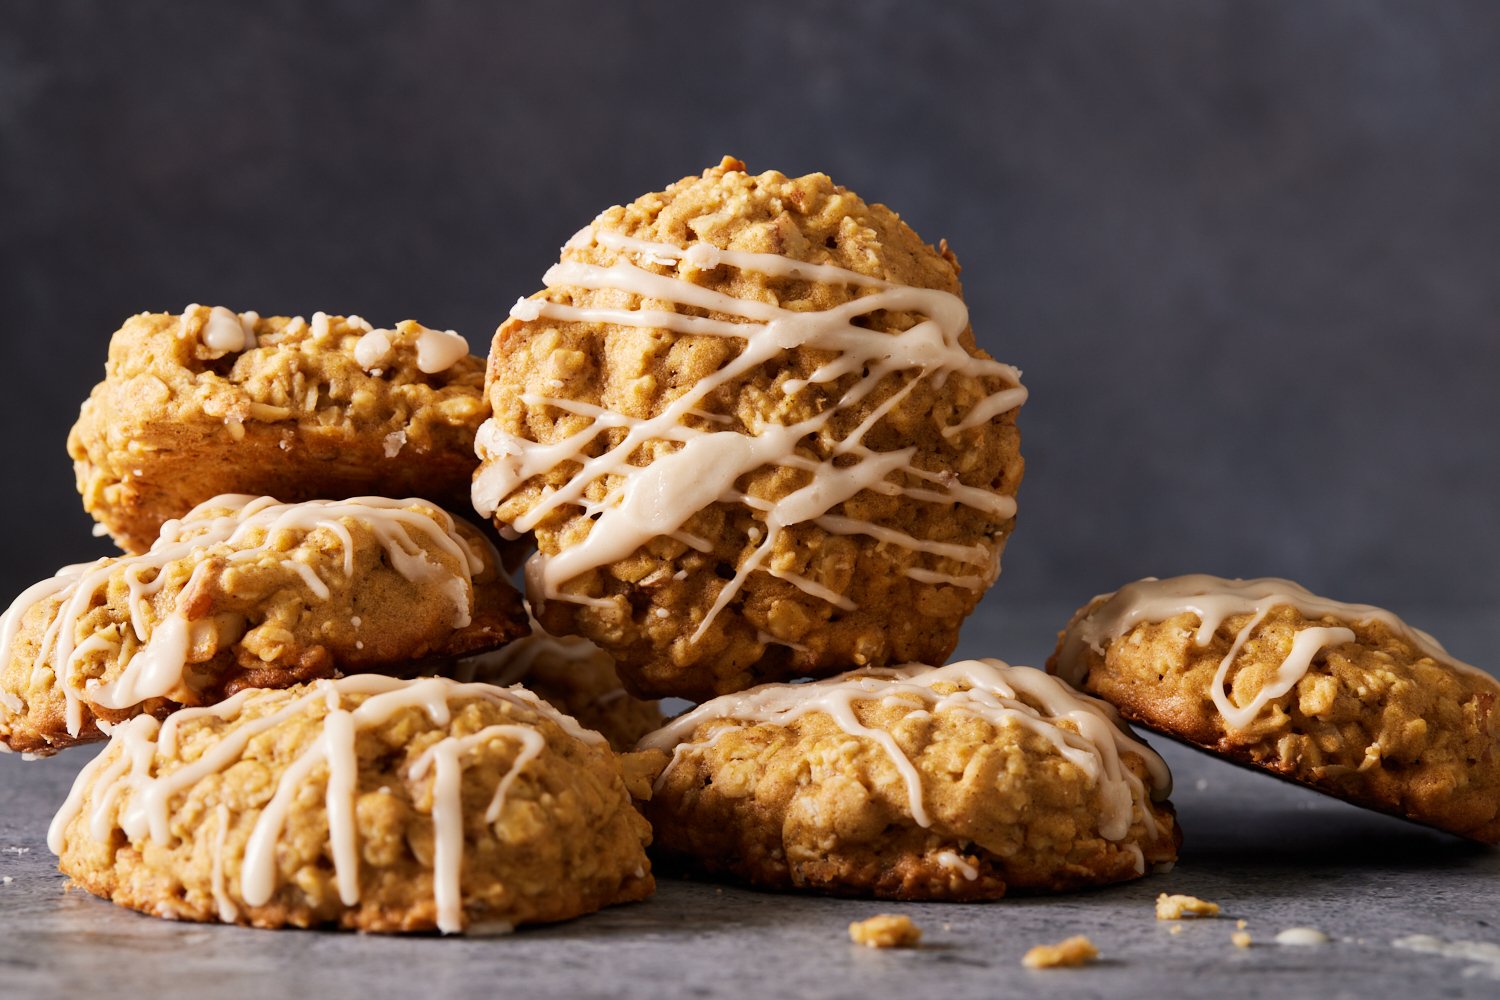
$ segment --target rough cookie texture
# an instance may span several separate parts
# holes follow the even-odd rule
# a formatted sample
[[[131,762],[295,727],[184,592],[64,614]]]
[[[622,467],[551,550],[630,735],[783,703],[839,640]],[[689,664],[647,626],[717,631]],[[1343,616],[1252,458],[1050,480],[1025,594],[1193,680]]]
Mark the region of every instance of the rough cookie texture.
[[[179,712],[160,725],[148,716],[132,720],[80,777],[49,838],[64,873],[89,892],[166,919],[230,922],[270,928],[332,925],[381,932],[475,929],[568,919],[606,905],[646,898],[655,888],[645,850],[651,831],[634,806],[614,753],[526,693],[435,679],[404,681],[366,676],[281,690],[244,692],[234,703]],[[286,796],[293,808],[275,815]]]
[[[944,661],[954,647],[959,626],[992,580],[1015,517],[938,496],[948,488],[987,500],[1013,497],[1023,474],[1014,406],[945,437],[985,400],[1015,385],[993,374],[919,377],[922,368],[895,366],[864,399],[839,411],[822,429],[797,442],[787,461],[754,467],[731,484],[750,502],[708,501],[675,530],[661,532],[631,553],[568,579],[561,598],[538,601],[534,575],[529,584],[538,619],[550,632],[583,635],[610,652],[635,694],[700,699],[768,680],[829,674],[853,665]],[[767,274],[716,262],[716,251],[746,251],[836,266],[895,284],[962,294],[954,255],[927,245],[886,206],[868,204],[824,175],[747,174],[736,160],[717,167],[598,216],[593,232],[703,250],[674,262],[575,239],[562,253],[564,265],[634,265],[700,290],[805,313],[836,309],[877,289],[833,281]],[[550,445],[589,431],[588,455],[598,456],[625,441],[628,422],[652,419],[747,351],[745,339],[612,323],[527,316],[539,306],[652,310],[731,323],[743,318],[663,298],[563,283],[523,301],[496,334],[487,381],[495,432],[507,439]],[[819,370],[839,354],[798,345],[714,388],[681,423],[704,431],[762,435],[828,411],[869,372],[859,369],[820,381]],[[831,515],[872,529],[836,532],[818,517],[789,525],[721,611],[709,610],[767,537],[767,512],[810,483],[810,462],[853,463],[839,445],[869,419],[862,443],[879,454],[914,448],[908,466],[885,477],[895,491],[864,489],[831,508]],[[610,473],[592,480],[579,499],[544,514],[532,529],[544,559],[575,549],[589,536],[597,508],[614,503],[630,474]],[[476,503],[504,529],[513,526],[581,470],[577,461],[564,461],[496,497],[486,496],[485,468],[476,482]],[[925,316],[882,309],[860,319],[858,326],[887,335],[911,329]],[[678,451],[679,441],[654,437],[629,455],[629,466],[642,469]],[[488,468],[514,459],[502,443],[487,453],[483,431],[479,443]],[[965,358],[986,359],[966,325],[957,338]],[[624,423],[594,425],[595,406],[626,418]],[[898,533],[929,547],[922,552],[891,543]],[[981,559],[963,562],[950,553],[978,549]],[[927,500],[900,492],[927,490]]]
[[[416,354],[424,328],[408,320],[389,332],[387,353],[361,352],[371,371],[356,356],[356,347],[370,328],[357,318],[316,316],[312,325],[297,318],[244,316],[257,345],[240,351],[209,346],[208,324],[238,321],[232,312],[198,306],[180,315],[142,313],[127,320],[111,341],[105,377],[85,403],[67,442],[85,507],[128,553],[148,550],[162,523],[219,494],[238,493],[273,496],[286,502],[367,495],[424,497],[456,509],[467,507],[475,431],[488,413],[482,394],[483,362],[466,354],[439,372],[423,373]]]
[[[349,501],[331,523],[314,527],[253,525],[229,537],[227,524],[269,502],[226,496],[192,511],[161,539],[163,556],[122,557],[72,569],[105,577],[75,602],[68,590],[30,603],[24,595],[8,614],[0,676],[0,746],[40,754],[103,738],[97,721],[117,722],[141,713],[161,716],[181,705],[208,705],[247,687],[282,687],[336,673],[409,668],[413,661],[448,658],[491,649],[528,632],[522,598],[501,574],[494,551],[475,529],[422,501],[380,501],[428,529],[404,531],[389,545],[382,511]],[[184,646],[175,650],[163,623],[184,619]],[[72,653],[59,657],[60,630],[72,624]],[[268,505],[261,515],[308,510],[315,505]],[[391,552],[406,551],[408,561],[397,566]]]
[[[521,684],[586,727],[604,735],[615,750],[623,752],[632,749],[641,738],[664,722],[658,702],[638,700],[625,690],[610,656],[586,640],[576,637],[555,637],[533,628],[533,633],[495,651],[463,659],[444,672],[463,681],[480,681],[502,686]]]
[[[1008,718],[997,724],[964,711],[920,705],[877,693],[853,700],[851,709],[859,726],[890,736],[916,769],[929,825],[921,826],[913,816],[910,788],[888,749],[870,734],[856,734],[827,711],[814,709],[778,725],[723,718],[702,722],[676,750],[645,810],[656,831],[656,852],[661,863],[741,880],[756,887],[902,900],[993,900],[1013,891],[1057,891],[1136,878],[1155,864],[1174,860],[1179,837],[1165,793],[1129,805],[1128,831],[1113,841],[1102,834],[1103,790],[1042,731]],[[1141,756],[1126,752],[1120,762],[1149,789],[1153,782]],[[963,685],[943,683],[936,690],[950,696]],[[768,685],[805,689],[812,698],[818,685]],[[1062,718],[1057,727],[1071,730],[1075,723]]]
[[[1500,843],[1500,715],[1495,711],[1500,685],[1492,678],[1436,661],[1383,623],[1348,621],[1329,616],[1309,619],[1292,607],[1275,607],[1252,631],[1233,663],[1226,691],[1233,704],[1246,705],[1273,679],[1299,630],[1335,626],[1351,629],[1356,640],[1321,648],[1292,690],[1269,701],[1246,728],[1229,728],[1210,694],[1216,672],[1251,615],[1227,616],[1204,647],[1194,641],[1201,619],[1191,612],[1139,624],[1098,651],[1083,644],[1080,661],[1065,668],[1080,687],[1116,705],[1123,715],[1153,729],[1241,763],[1253,765],[1362,806],[1394,814],[1483,842]],[[1103,597],[1075,615],[1070,632],[1099,605]],[[1058,670],[1067,632],[1048,668]]]

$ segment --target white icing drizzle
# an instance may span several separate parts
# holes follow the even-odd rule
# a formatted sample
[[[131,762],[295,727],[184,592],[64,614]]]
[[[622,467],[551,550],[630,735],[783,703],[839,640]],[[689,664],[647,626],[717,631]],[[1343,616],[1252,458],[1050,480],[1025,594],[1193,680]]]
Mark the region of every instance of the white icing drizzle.
[[[1229,729],[1246,729],[1269,703],[1289,693],[1307,673],[1319,651],[1357,640],[1355,632],[1346,626],[1312,626],[1299,630],[1274,675],[1248,703],[1236,706],[1225,689],[1233,664],[1259,624],[1276,607],[1290,607],[1309,620],[1328,618],[1351,624],[1380,623],[1432,659],[1485,678],[1485,673],[1452,657],[1432,636],[1412,627],[1387,610],[1368,605],[1344,603],[1316,596],[1292,581],[1275,578],[1232,580],[1201,574],[1162,579],[1148,578],[1125,586],[1112,595],[1102,595],[1066,630],[1057,660],[1057,673],[1072,684],[1082,684],[1086,670],[1085,648],[1103,656],[1106,646],[1142,623],[1160,622],[1187,612],[1200,618],[1194,641],[1200,648],[1209,645],[1220,626],[1231,616],[1249,615],[1217,669],[1208,691]]]
[[[967,881],[975,881],[979,876],[979,870],[956,852],[949,850],[944,850],[937,853],[935,857],[939,865],[946,869],[958,871]]]
[[[521,683],[539,666],[578,667],[608,665],[612,670],[615,662],[605,651],[585,638],[574,636],[556,636],[549,633],[532,618],[530,634],[494,650],[459,659],[454,666],[458,677],[465,680],[481,680],[488,683],[505,686]]]
[[[577,636],[558,636],[550,633],[533,617],[529,617],[531,633],[496,649],[460,659],[455,662],[452,676],[467,682],[481,682],[504,686],[523,684],[537,669],[548,668],[564,671],[596,673],[605,669],[614,679],[614,686],[605,688],[589,701],[589,707],[601,708],[628,695],[615,672],[615,661],[608,653],[587,639]]]
[[[930,473],[910,465],[915,449],[879,453],[863,445],[863,436],[925,378],[939,385],[952,373],[1005,380],[1007,388],[984,399],[943,433],[950,437],[1020,405],[1027,396],[1015,367],[971,355],[958,339],[969,323],[967,308],[959,297],[944,291],[898,285],[832,265],[803,263],[780,255],[725,250],[700,242],[686,248],[640,240],[593,226],[574,236],[565,250],[595,245],[617,253],[609,267],[568,260],[551,267],[543,278],[547,289],[605,289],[734,318],[714,319],[658,308],[577,307],[535,298],[520,300],[510,313],[515,319],[584,322],[744,340],[740,354],[649,419],[636,419],[589,403],[524,393],[527,406],[550,406],[591,419],[587,428],[547,445],[507,434],[489,420],[480,430],[475,447],[486,464],[474,481],[473,504],[488,517],[526,480],[569,463],[579,466],[570,480],[505,527],[523,534],[560,506],[580,505],[595,522],[585,540],[554,556],[536,553],[527,571],[533,599],[596,603],[560,589],[571,579],[634,552],[656,536],[673,537],[697,510],[715,502],[744,503],[764,519],[764,538],[721,591],[693,638],[698,638],[754,571],[764,571],[849,611],[854,605],[827,588],[765,564],[781,533],[791,525],[814,520],[841,534],[868,534],[892,545],[938,558],[939,566],[911,570],[911,578],[973,590],[989,585],[998,566],[992,546],[945,546],[831,513],[865,489],[943,505],[964,504],[1004,521],[1015,514],[1014,498],[961,484],[952,473]],[[701,404],[711,393],[799,347],[830,351],[838,355],[804,379],[783,379],[779,390],[786,396],[854,374],[861,377],[834,405],[794,425],[769,424],[742,432],[705,430],[686,421],[704,417]],[[704,288],[686,278],[684,273],[723,265],[772,276],[857,286],[870,292],[828,311],[801,312]],[[819,462],[795,451],[802,437],[824,433],[835,415],[859,405],[890,376],[907,372],[911,377]],[[737,478],[769,465],[806,472],[808,483],[772,506],[735,490]],[[858,319],[883,310],[915,313],[923,319],[902,333],[884,333],[857,326]],[[630,461],[651,441],[676,442],[679,448],[639,467]],[[608,475],[624,476],[624,484],[597,502],[585,498],[589,485]],[[587,454],[592,444],[610,428],[627,431],[620,442],[597,456]],[[630,258],[678,270],[664,276],[632,262]],[[974,568],[950,573],[943,560]],[[933,485],[904,485],[895,476]]]
[[[658,782],[658,788],[685,755],[704,751],[734,725],[717,728],[689,743],[700,726],[716,722],[787,725],[812,712],[825,714],[851,736],[868,739],[880,746],[904,780],[912,819],[924,829],[932,824],[925,805],[921,773],[889,732],[861,724],[854,706],[859,702],[877,701],[935,715],[944,712],[966,713],[999,728],[1011,724],[1023,726],[1044,739],[1092,780],[1100,792],[1100,834],[1115,842],[1127,837],[1134,814],[1153,826],[1156,822],[1147,799],[1164,799],[1170,791],[1170,773],[1159,755],[1130,735],[1111,708],[1094,698],[1083,696],[1043,671],[988,659],[963,661],[937,668],[920,665],[864,670],[806,684],[768,684],[708,701],[641,739],[639,746],[673,752],[673,757]],[[1123,754],[1135,753],[1146,765],[1152,782],[1150,790],[1123,762]],[[949,694],[936,690],[939,684],[958,688]],[[1144,858],[1137,849],[1137,868],[1144,872]],[[1077,731],[1057,725],[1067,719]]]
[[[461,359],[469,355],[469,346],[465,338],[453,331],[444,331],[422,328],[417,338],[416,344],[418,369],[425,374],[436,374],[446,371]]]
[[[423,711],[434,726],[449,726],[455,704],[476,700],[516,706],[549,720],[572,737],[597,747],[605,741],[523,689],[464,683],[434,677],[405,681],[376,674],[318,681],[270,714],[247,720],[241,716],[248,703],[267,694],[250,688],[215,706],[179,710],[162,723],[149,716],[138,716],[113,729],[110,747],[84,768],[48,830],[48,845],[55,854],[63,853],[68,826],[91,806],[82,828],[94,839],[105,843],[118,828],[137,846],[147,841],[171,845],[171,811],[198,783],[235,765],[255,738],[296,717],[323,711],[317,738],[280,774],[269,802],[260,810],[245,846],[239,872],[238,898],[251,908],[269,904],[281,882],[276,852],[289,813],[305,801],[305,790],[323,780],[330,850],[341,901],[350,908],[361,902],[360,857],[355,811],[358,789],[357,735],[410,708]],[[464,930],[461,878],[465,821],[460,790],[466,758],[497,739],[518,743],[517,755],[498,784],[484,815],[485,824],[498,824],[514,782],[545,748],[545,738],[529,725],[494,725],[474,734],[445,737],[422,752],[402,774],[415,802],[422,784],[431,778],[435,851],[433,877],[439,929],[448,934]],[[238,916],[224,857],[231,815],[225,803],[217,806],[210,884],[222,919],[229,923]],[[233,723],[196,758],[161,774],[160,763],[177,755],[182,724],[207,717]]]
[[[485,564],[458,533],[450,516],[436,508],[410,509],[421,501],[370,497],[283,505],[268,497],[225,495],[206,501],[180,520],[167,521],[148,553],[68,567],[21,593],[0,620],[0,663],[10,662],[22,618],[34,606],[60,597],[61,605],[45,631],[31,668],[34,673],[50,666],[65,697],[67,730],[74,737],[81,731],[84,705],[108,709],[127,709],[149,699],[166,696],[182,683],[197,626],[212,627],[210,623],[192,623],[175,607],[154,621],[151,600],[167,582],[162,571],[172,562],[195,558],[202,549],[222,545],[232,550],[224,558],[231,564],[259,559],[275,553],[278,537],[285,532],[330,531],[342,544],[344,577],[354,575],[354,542],[343,520],[358,521],[374,534],[394,569],[407,579],[434,587],[453,601],[453,628],[463,628],[471,621],[473,577]],[[77,681],[83,662],[102,651],[118,659],[124,646],[117,630],[104,630],[77,641],[80,619],[103,600],[112,579],[122,579],[129,591],[130,628],[139,644],[116,677],[108,683]],[[330,589],[307,564],[288,558],[282,564],[297,573],[315,597],[325,600]],[[200,561],[182,592],[189,592],[211,564]],[[452,567],[433,559],[418,539],[452,559]],[[6,700],[0,716],[21,710],[19,704]]]
[[[215,816],[217,823],[217,830],[211,862],[211,886],[220,921],[226,923],[233,923],[238,919],[239,911],[227,890],[223,863],[229,825],[231,817],[227,806],[221,802],[215,807]]]

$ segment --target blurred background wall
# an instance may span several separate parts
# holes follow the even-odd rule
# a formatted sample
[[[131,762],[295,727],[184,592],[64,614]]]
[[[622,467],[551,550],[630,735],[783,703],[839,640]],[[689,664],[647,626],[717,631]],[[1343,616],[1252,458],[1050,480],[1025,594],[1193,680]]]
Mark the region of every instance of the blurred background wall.
[[[64,563],[107,552],[78,506],[63,442],[78,405],[101,374],[108,336],[128,314],[205,302],[268,313],[356,312],[384,325],[406,317],[464,332],[480,351],[510,303],[533,290],[563,240],[598,212],[735,154],[753,170],[823,171],[957,249],[980,344],[1023,369],[1033,394],[1021,417],[1028,467],[1018,528],[987,612],[1079,601],[1134,577],[1194,571],[1288,575],[1341,598],[1500,616],[1500,5],[1484,2],[1012,2],[506,3],[422,2],[86,3],[43,0],[0,7],[0,413],[6,433],[0,569],[5,597]]]

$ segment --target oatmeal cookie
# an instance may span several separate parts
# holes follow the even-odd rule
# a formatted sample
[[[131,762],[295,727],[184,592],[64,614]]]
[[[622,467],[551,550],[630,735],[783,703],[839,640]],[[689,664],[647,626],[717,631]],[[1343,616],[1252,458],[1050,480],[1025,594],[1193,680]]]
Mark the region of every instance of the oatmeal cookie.
[[[583,635],[609,652],[635,694],[699,699],[773,680],[910,661],[941,662],[953,651],[959,626],[997,575],[1023,469],[1014,417],[1026,394],[1017,372],[976,348],[952,253],[928,246],[887,207],[866,203],[825,176],[748,175],[736,160],[604,213],[569,242],[538,293],[517,303],[495,337],[486,384],[494,415],[479,433],[474,506],[512,536],[533,534],[540,550],[528,563],[528,589],[538,620],[553,633]]]
[[[49,832],[49,844],[75,884],[124,906],[165,918],[277,927],[336,926],[378,932],[503,930],[522,924],[562,920],[650,895],[654,885],[645,851],[651,833],[632,801],[619,761],[599,738],[524,691],[434,678],[404,681],[376,675],[361,675],[278,690],[251,689],[215,706],[180,710],[162,721],[143,715],[118,726],[101,755],[84,769]]]
[[[493,548],[474,529],[424,501],[365,498],[286,505],[267,498],[224,495],[167,524],[150,552],[71,567],[21,594],[0,621],[0,747],[42,754],[103,737],[98,722],[117,723],[137,714],[163,715],[179,705],[209,705],[245,687],[281,687],[342,672],[378,670],[491,649],[528,632],[521,597],[501,575]]]
[[[623,753],[632,749],[642,737],[660,727],[664,720],[658,702],[636,699],[625,690],[610,656],[585,638],[552,636],[532,621],[531,634],[495,650],[459,660],[443,673],[463,681],[478,681],[503,686],[521,684],[559,710],[575,718],[582,725],[603,734],[614,749]]]
[[[1486,843],[1500,843],[1500,714],[1495,711],[1500,682],[1450,656],[1435,640],[1382,609],[1319,598],[1293,582],[1276,579],[1233,580],[1194,575],[1163,580],[1147,579],[1097,598],[1077,613],[1064,632],[1048,667],[1071,683],[1116,705],[1128,719],[1229,759],[1260,768],[1362,806],[1400,816]]]
[[[138,554],[150,548],[162,523],[215,496],[230,493],[270,495],[287,502],[367,495],[420,496],[451,507],[467,506],[468,483],[474,469],[473,438],[488,411],[482,395],[483,361],[470,356],[463,337],[405,321],[392,330],[374,330],[360,317],[268,318],[194,305],[180,315],[143,313],[129,319],[111,340],[105,378],[86,401],[67,441],[84,507],[129,552]]]
[[[1160,757],[1130,735],[1111,708],[1034,669],[984,659],[935,668],[919,666],[863,670],[808,684],[771,684],[706,703],[643,740],[640,746],[673,754],[646,809],[654,827],[660,860],[715,875],[730,876],[759,887],[905,900],[977,900],[998,898],[1011,891],[1054,891],[1131,879],[1175,858],[1179,838],[1168,796],[1170,776]]]

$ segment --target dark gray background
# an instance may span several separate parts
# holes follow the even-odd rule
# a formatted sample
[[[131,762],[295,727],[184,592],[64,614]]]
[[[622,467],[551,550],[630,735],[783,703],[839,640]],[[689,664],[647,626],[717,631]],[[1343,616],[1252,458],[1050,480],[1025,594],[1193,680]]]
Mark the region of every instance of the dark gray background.
[[[458,329],[482,346],[511,301],[534,290],[561,241],[597,212],[736,153],[754,170],[824,171],[958,250],[980,343],[1023,369],[1034,396],[1021,415],[1029,467],[1018,530],[988,611],[1073,602],[1143,574],[1289,575],[1344,599],[1492,615],[1500,608],[1500,445],[1500,5],[1490,3],[1218,2],[586,4],[349,3],[46,3],[7,3],[0,14],[1,424],[6,430],[2,587],[10,594],[60,564],[105,551],[78,507],[62,442],[79,403],[100,374],[108,336],[129,313],[207,302],[268,313],[357,312],[383,325],[408,316]]]

